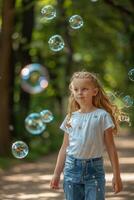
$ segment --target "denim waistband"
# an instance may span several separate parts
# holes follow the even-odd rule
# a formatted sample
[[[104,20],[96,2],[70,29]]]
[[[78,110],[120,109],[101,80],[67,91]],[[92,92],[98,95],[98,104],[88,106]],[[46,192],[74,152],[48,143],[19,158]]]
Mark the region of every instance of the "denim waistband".
[[[66,158],[67,159],[72,160],[70,161],[74,161],[80,163],[90,163],[91,161],[91,163],[99,161],[102,161],[103,159],[103,157],[99,157],[86,159],[80,158],[76,158],[71,155],[67,155]]]

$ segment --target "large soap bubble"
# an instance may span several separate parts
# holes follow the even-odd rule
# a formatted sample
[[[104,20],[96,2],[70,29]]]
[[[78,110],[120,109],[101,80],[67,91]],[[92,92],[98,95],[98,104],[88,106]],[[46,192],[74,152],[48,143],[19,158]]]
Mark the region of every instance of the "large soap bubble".
[[[25,127],[28,132],[34,135],[38,135],[42,133],[46,128],[46,126],[43,122],[41,117],[39,113],[31,113],[30,115],[26,117],[25,122]]]
[[[52,113],[50,113],[52,112],[48,110],[44,110],[40,112],[41,117],[43,122],[46,123],[48,123],[52,121],[54,117]]]
[[[62,50],[64,47],[65,46],[63,38],[59,35],[54,35],[51,37],[50,38],[48,42],[49,46],[51,50],[56,52]]]
[[[48,84],[48,74],[46,68],[41,65],[37,63],[32,63],[34,64],[30,64],[24,67],[21,71],[21,85],[24,91],[25,91],[31,94],[34,94],[42,92],[43,90],[47,88]]]
[[[45,6],[41,9],[41,13],[44,19],[49,20],[51,20],[55,18],[56,16],[56,12],[55,8],[51,5],[47,5]]]
[[[21,159],[27,156],[29,151],[29,149],[26,143],[22,141],[17,141],[13,143],[12,146],[12,153],[15,158]]]
[[[72,16],[71,16],[69,20],[70,26],[74,29],[78,29],[82,27],[83,25],[83,20],[81,16],[79,15],[74,15]]]

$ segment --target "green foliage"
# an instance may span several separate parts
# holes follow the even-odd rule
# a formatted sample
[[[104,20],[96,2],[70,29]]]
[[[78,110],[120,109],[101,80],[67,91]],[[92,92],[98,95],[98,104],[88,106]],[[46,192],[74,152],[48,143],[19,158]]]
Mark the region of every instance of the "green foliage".
[[[0,160],[0,171],[3,170],[7,169],[13,166],[22,162],[22,160],[18,160],[14,158],[9,157],[11,158],[3,157],[1,157]]]
[[[24,122],[22,122],[22,113],[20,113],[21,107],[20,102],[21,98],[20,77],[19,75],[25,59],[21,53],[22,50],[27,50],[32,62],[40,63],[47,68],[49,75],[49,87],[41,93],[34,95],[30,95],[29,107],[26,114],[33,112],[39,112],[44,109],[49,109],[55,114],[55,122],[47,125],[46,133],[44,133],[39,137],[30,136],[26,131],[23,135],[28,140],[30,147],[30,152],[28,158],[32,160],[39,156],[55,150],[60,146],[62,139],[62,134],[59,134],[59,125],[65,115],[67,96],[68,94],[68,85],[70,77],[73,71],[85,69],[99,74],[101,80],[105,88],[114,92],[118,91],[119,97],[120,94],[133,96],[133,82],[128,79],[128,72],[134,65],[134,58],[133,56],[134,46],[132,41],[134,33],[133,16],[129,15],[123,10],[119,10],[117,5],[129,10],[132,12],[133,8],[130,0],[126,1],[119,1],[112,6],[104,1],[93,2],[89,0],[78,1],[68,0],[61,1],[51,0],[43,0],[33,1],[23,10],[21,6],[23,1],[17,0],[16,3],[16,16],[13,31],[12,45],[15,57],[14,98],[14,109],[16,138],[21,138],[21,133],[20,129],[22,125],[24,130]],[[32,40],[27,43],[27,38],[23,38],[22,29],[24,11],[28,11],[32,6],[34,6],[34,13],[35,21],[32,33]],[[55,53],[50,50],[48,46],[48,39],[55,34],[61,34],[65,41],[65,47],[63,51]],[[50,21],[43,20],[40,11],[43,6],[48,4],[55,6],[57,13],[57,17]],[[74,30],[69,26],[68,19],[72,14],[77,14],[81,15],[84,21],[84,26],[78,30]],[[131,118],[134,119],[133,108],[127,110],[130,114]],[[132,119],[132,126],[134,126],[134,123]],[[118,101],[119,106],[121,101]]]

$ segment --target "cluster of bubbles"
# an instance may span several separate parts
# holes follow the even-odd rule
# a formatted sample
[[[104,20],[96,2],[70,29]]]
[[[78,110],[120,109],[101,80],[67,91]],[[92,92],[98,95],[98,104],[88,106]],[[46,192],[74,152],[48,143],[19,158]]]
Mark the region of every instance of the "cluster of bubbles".
[[[48,87],[48,74],[46,68],[41,65],[37,63],[34,63],[30,64],[24,67],[21,71],[21,86],[23,89],[25,91],[31,94],[34,94],[42,92],[42,91]]]
[[[48,73],[45,67],[38,63],[31,63],[33,64],[26,65],[21,71],[21,86],[24,91],[30,94],[36,94],[41,92],[47,88],[48,86]],[[42,133],[46,128],[46,124],[44,123],[48,123],[52,121],[53,119],[54,118],[52,113],[48,110],[44,110],[39,113],[33,113],[26,117],[25,122],[25,127],[28,132],[34,135],[38,135]],[[21,141],[17,141],[12,144],[12,153],[14,157],[20,159],[24,158],[28,155],[29,151],[28,145],[25,142]]]
[[[54,118],[52,113],[48,110],[44,110],[39,113],[32,113],[26,117],[25,122],[25,127],[28,132],[34,135],[38,135],[42,133],[46,128],[46,123],[50,123],[53,119]]]
[[[110,101],[116,104],[117,101],[119,105],[120,104],[121,109],[128,108],[132,107],[134,104],[134,99],[128,95],[121,97],[121,95],[118,95],[115,93],[108,91],[107,94],[108,98],[109,96]],[[127,125],[130,126],[131,126],[130,118],[128,114],[126,113],[121,113],[120,117],[119,115],[120,126],[124,126],[123,127]]]
[[[24,91],[30,94],[36,94],[41,92],[47,88],[48,86],[48,73],[45,67],[38,63],[27,64],[21,71],[21,75],[20,73],[21,79],[21,86]],[[26,117],[25,122],[25,127],[28,132],[34,135],[38,135],[42,133],[46,128],[46,124],[44,123],[48,123],[52,121],[53,120],[53,116],[51,112],[48,110],[44,110],[39,113],[33,113]],[[20,159],[25,158],[28,154],[29,150],[28,146],[25,142],[21,141],[17,141],[12,144],[12,153],[14,157]]]
[[[38,113],[32,113],[26,117],[25,122],[25,127],[28,132],[33,135],[40,135],[46,128],[46,123],[50,123],[54,118],[52,112],[46,109]],[[12,153],[14,157],[20,159],[25,158],[28,154],[29,150],[28,146],[25,142],[21,141],[17,141],[12,144]]]
[[[64,40],[61,35],[56,34],[56,35],[51,36],[48,41],[49,48],[53,51],[56,52],[60,51],[64,48],[65,44]],[[48,5],[44,6],[41,10],[41,12],[43,19],[51,21],[49,20],[51,20],[55,18],[56,16],[56,9],[51,5]],[[79,15],[74,15],[70,17],[69,20],[70,27],[73,29],[80,29],[82,27],[84,23],[82,17]]]

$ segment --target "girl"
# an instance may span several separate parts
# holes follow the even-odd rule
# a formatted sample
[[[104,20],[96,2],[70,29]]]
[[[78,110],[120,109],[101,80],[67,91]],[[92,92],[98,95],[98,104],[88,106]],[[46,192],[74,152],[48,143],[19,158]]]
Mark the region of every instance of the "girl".
[[[117,133],[118,120],[120,112],[117,107],[110,102],[102,87],[97,78],[94,74],[87,72],[81,72],[76,72],[72,77],[71,82],[69,87],[71,92],[68,109],[68,114],[62,124],[60,128],[65,132],[64,136],[63,143],[59,152],[55,169],[53,177],[50,183],[51,188],[58,189],[59,187],[60,176],[64,167],[64,179],[63,186],[65,194],[66,200],[105,200],[105,175],[103,165],[103,155],[104,147],[106,147],[111,163],[113,171],[113,178],[112,182],[114,191],[116,194],[122,190],[122,184],[117,153],[114,142],[113,137],[113,133]]]

